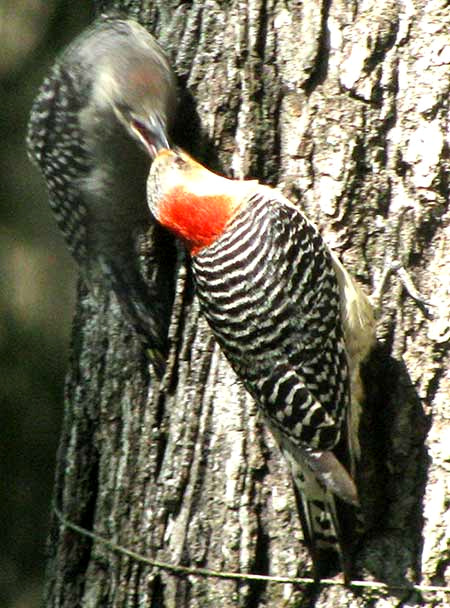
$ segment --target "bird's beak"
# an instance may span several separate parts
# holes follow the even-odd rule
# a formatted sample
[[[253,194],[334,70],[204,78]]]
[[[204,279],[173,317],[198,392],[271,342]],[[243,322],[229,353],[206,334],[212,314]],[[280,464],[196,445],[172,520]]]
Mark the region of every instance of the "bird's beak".
[[[160,119],[152,116],[145,122],[134,117],[131,121],[131,129],[137,139],[142,143],[152,160],[161,149],[169,149],[170,147],[165,127]]]

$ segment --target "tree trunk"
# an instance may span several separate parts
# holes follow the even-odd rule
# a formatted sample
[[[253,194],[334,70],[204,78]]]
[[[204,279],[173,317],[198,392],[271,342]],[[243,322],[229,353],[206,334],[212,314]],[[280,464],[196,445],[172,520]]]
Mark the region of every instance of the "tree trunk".
[[[449,297],[450,239],[448,193],[449,6],[445,0],[290,1],[258,0],[185,2],[118,1],[98,3],[102,10],[121,7],[155,32],[170,56],[183,93],[175,139],[210,167],[233,177],[251,177],[277,187],[318,225],[325,238],[369,292],[377,287],[388,263],[401,262],[431,306],[416,303],[395,274],[381,300],[378,327],[379,344],[366,369],[367,398],[362,425],[363,462],[362,501],[371,527],[355,560],[356,578],[406,586],[415,583],[449,586],[449,433],[444,424],[450,415]],[[311,561],[304,546],[287,469],[253,404],[219,351],[199,311],[188,266],[180,254],[171,329],[171,353],[167,372],[161,383],[152,375],[138,341],[132,336],[112,297],[98,302],[80,288],[55,491],[55,503],[70,521],[149,558],[194,568],[295,577],[311,575]],[[64,526],[55,515],[50,545],[46,605],[69,608],[80,606],[191,608],[197,607],[362,606],[380,607],[421,605],[424,597],[414,590],[297,585],[180,575],[142,563]],[[450,605],[450,595],[435,590],[426,597],[435,606]]]

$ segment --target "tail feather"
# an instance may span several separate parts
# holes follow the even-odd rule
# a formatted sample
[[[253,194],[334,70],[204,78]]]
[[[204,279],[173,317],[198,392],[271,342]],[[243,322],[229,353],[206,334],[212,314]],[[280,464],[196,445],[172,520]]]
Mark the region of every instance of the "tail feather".
[[[310,470],[321,484],[327,489],[344,501],[355,506],[359,505],[357,489],[353,480],[346,469],[331,451],[309,450],[302,450],[298,449],[300,462],[304,464],[304,470]]]
[[[319,580],[325,576],[333,575],[342,570],[346,582],[351,581],[350,555],[341,526],[335,497],[331,492],[320,485],[313,474],[304,474],[293,477],[296,501],[305,541],[311,554],[315,578]]]
[[[351,581],[351,563],[350,554],[354,539],[354,531],[357,511],[359,511],[356,494],[341,492],[341,496],[332,491],[333,484],[326,483],[324,477],[332,478],[336,474],[338,479],[343,475],[348,478],[356,493],[356,489],[350,476],[344,467],[331,452],[319,452],[319,462],[324,470],[318,471],[314,457],[297,447],[293,452],[292,447],[279,442],[280,448],[289,466],[294,483],[294,491],[305,542],[310,552],[313,564],[314,576],[317,580],[342,571],[346,582]],[[279,434],[274,430],[275,439],[279,439]],[[321,455],[326,456],[322,463]],[[325,458],[328,454],[333,458]],[[325,470],[328,463],[329,469]]]

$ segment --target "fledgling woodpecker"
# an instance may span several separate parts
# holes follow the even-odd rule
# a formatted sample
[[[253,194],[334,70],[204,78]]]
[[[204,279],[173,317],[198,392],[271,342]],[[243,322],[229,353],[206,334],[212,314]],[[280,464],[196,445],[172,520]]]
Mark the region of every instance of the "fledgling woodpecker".
[[[256,402],[290,467],[306,541],[310,548],[315,566],[320,563],[319,554],[330,549],[339,555],[344,573],[348,572],[346,552],[342,541],[335,498],[358,507],[358,493],[352,476],[359,449],[357,437],[359,420],[358,405],[351,398],[350,383],[358,399],[362,397],[358,366],[368,353],[374,341],[374,321],[369,301],[324,242],[318,231],[299,210],[277,191],[253,181],[230,180],[212,173],[180,150],[162,150],[157,154],[150,171],[147,188],[150,211],[159,222],[183,240],[192,258],[192,267],[201,308],[221,348],[234,370]]]
[[[135,21],[113,18],[101,18],[80,35],[62,54],[41,87],[31,111],[27,141],[30,158],[37,164],[46,180],[52,210],[72,254],[79,266],[83,277],[92,289],[101,284],[113,289],[126,316],[146,344],[155,367],[161,373],[167,344],[168,307],[161,292],[161,270],[155,269],[153,283],[145,282],[139,269],[136,236],[150,227],[145,190],[150,161],[159,149],[169,147],[169,131],[176,107],[176,81],[165,53],[150,33]],[[157,240],[162,231],[153,221],[152,238]]]

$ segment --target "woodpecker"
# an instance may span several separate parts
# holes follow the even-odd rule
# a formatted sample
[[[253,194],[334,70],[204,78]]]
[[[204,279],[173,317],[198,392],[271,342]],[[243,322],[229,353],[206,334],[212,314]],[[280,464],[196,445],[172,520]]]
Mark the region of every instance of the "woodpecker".
[[[358,409],[351,396],[351,385],[358,399],[362,397],[358,365],[367,355],[374,341],[374,323],[372,309],[368,299],[324,242],[318,231],[302,212],[276,190],[253,181],[231,180],[212,173],[180,150],[160,150],[151,167],[147,187],[149,207],[155,218],[184,242],[191,257],[197,293],[203,314],[228,361],[253,398],[288,463],[293,479],[305,540],[312,554],[316,575],[321,576],[319,562],[331,550],[340,560],[340,565],[348,579],[348,554],[339,524],[339,504],[358,508],[358,494],[353,476],[359,451],[357,437]]]
[[[146,344],[157,372],[162,373],[167,338],[168,312],[161,292],[161,279],[157,275],[152,285],[144,281],[138,265],[137,236],[150,228],[155,242],[163,231],[153,223],[152,228],[146,204],[145,188],[149,165],[158,150],[169,146],[169,132],[176,109],[176,81],[165,53],[153,37],[135,21],[113,18],[102,18],[94,23],[63,52],[46,78],[32,107],[28,128],[27,145],[30,158],[35,162],[46,180],[51,207],[71,253],[80,267],[82,276],[93,292],[101,285],[113,290],[126,317]]]

